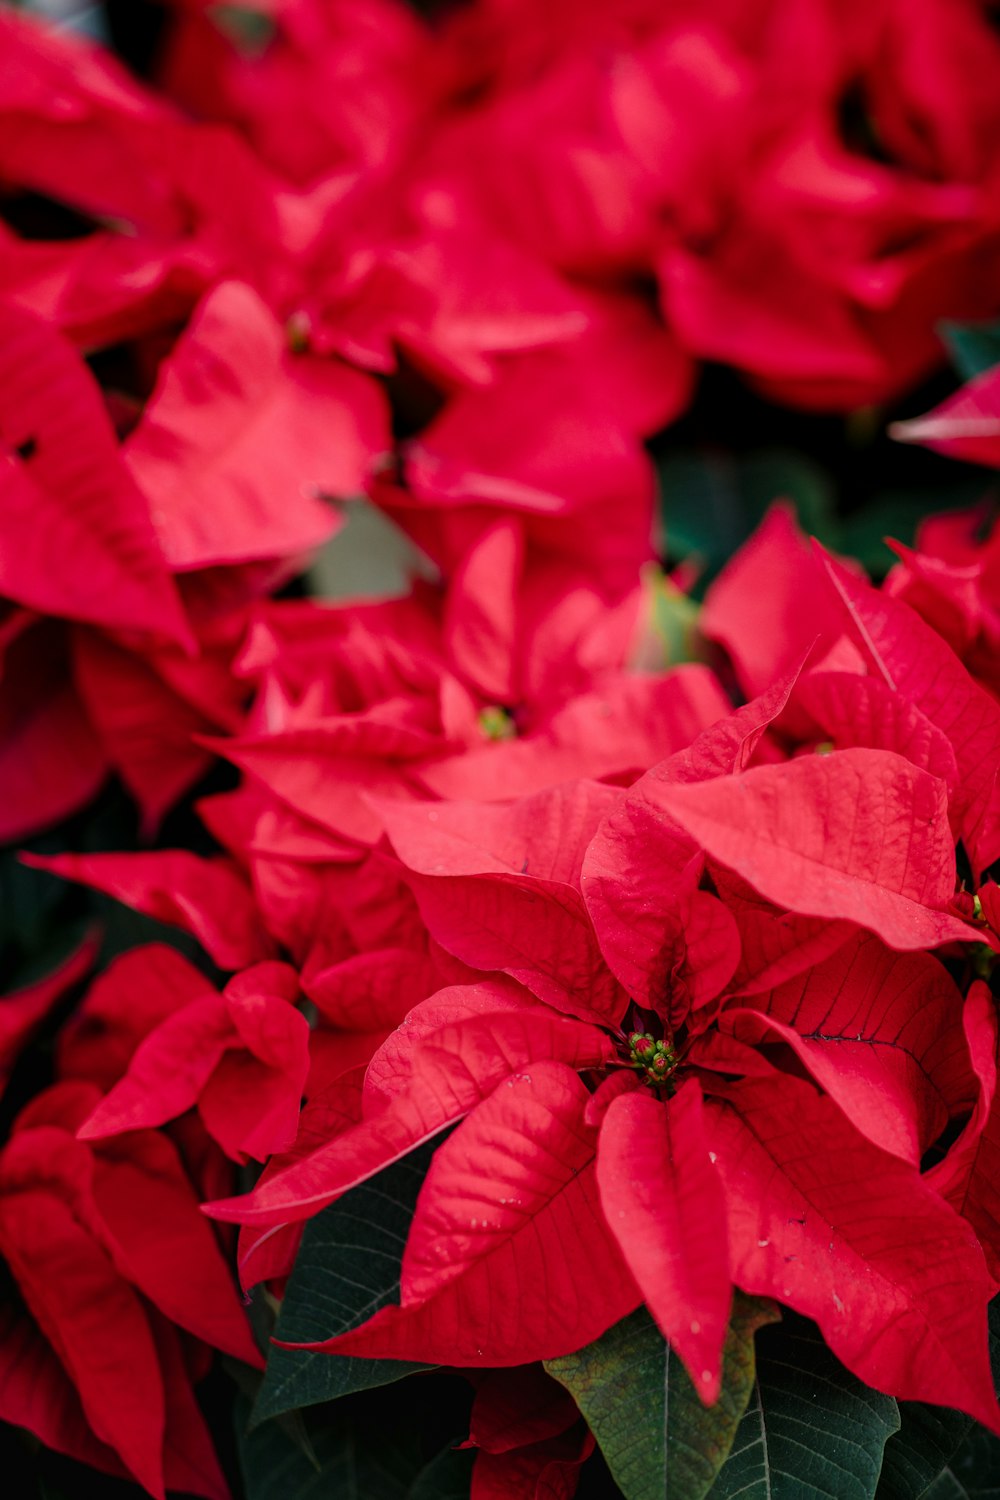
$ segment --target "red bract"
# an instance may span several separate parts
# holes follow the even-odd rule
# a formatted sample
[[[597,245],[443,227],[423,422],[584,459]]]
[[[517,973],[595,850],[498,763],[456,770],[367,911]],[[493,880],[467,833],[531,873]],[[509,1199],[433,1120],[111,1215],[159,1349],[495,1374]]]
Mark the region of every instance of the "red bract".
[[[0,1160],[0,1242],[24,1300],[46,1343],[24,1322],[19,1327],[25,1362],[6,1371],[2,1386],[6,1415],[25,1422],[53,1444],[116,1471],[111,1454],[154,1495],[163,1495],[164,1484],[195,1483],[195,1492],[212,1497],[226,1493],[172,1328],[164,1317],[241,1359],[259,1361],[221,1250],[197,1210],[197,1198],[174,1147],[162,1135],[140,1131],[124,1142],[90,1151],[72,1135],[97,1093],[85,1084],[63,1084],[38,1097],[23,1115]],[[111,1453],[89,1444],[80,1431],[75,1396],[63,1387],[68,1375],[93,1434]],[[37,1379],[46,1393],[41,1401],[31,1388]],[[44,1344],[59,1356],[56,1365]]]
[[[97,1139],[169,1121],[196,1105],[206,1129],[230,1157],[241,1162],[252,1156],[260,1160],[292,1143],[308,1067],[308,1025],[293,1005],[299,989],[295,973],[282,963],[261,963],[232,979],[221,996],[206,985],[206,993],[176,1010],[157,1025],[136,1048],[124,1077],[95,1108],[79,1131],[81,1139]]]
[[[893,426],[891,435],[902,441],[921,443],[952,457],[992,467],[1000,467],[1000,367],[995,367],[982,373],[932,412]]]

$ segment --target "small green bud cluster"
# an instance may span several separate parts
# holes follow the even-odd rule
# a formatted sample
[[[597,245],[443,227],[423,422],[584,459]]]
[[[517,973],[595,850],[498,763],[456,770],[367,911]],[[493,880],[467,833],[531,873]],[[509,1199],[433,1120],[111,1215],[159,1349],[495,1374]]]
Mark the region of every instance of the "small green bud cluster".
[[[649,1033],[632,1032],[628,1038],[630,1060],[634,1068],[650,1082],[656,1084],[664,1082],[676,1068],[677,1062],[676,1053],[671,1042],[664,1040],[657,1040]]]

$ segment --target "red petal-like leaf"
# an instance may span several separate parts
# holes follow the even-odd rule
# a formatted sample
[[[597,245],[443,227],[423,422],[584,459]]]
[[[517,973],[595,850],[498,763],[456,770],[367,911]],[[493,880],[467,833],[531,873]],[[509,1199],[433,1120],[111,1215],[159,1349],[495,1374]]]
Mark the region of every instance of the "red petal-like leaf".
[[[669,1100],[658,1100],[644,1091],[622,1095],[611,1103],[601,1127],[596,1173],[605,1217],[659,1327],[684,1364],[701,1399],[708,1405],[717,1400],[721,1384],[721,1361],[732,1296],[727,1245],[725,1201],[717,1173],[709,1158],[700,1087],[691,1079]]]
[[[80,357],[53,329],[30,315],[8,306],[0,307],[0,446],[4,455],[0,513],[0,592],[42,612],[117,628],[148,630],[185,642],[189,639],[178,598],[152,527],[145,499],[121,462],[117,442],[98,387]]]
[[[873,930],[892,948],[908,950],[970,939],[971,929],[945,911],[955,887],[955,861],[944,784],[890,751],[852,749],[752,769],[739,776],[694,784],[662,786],[659,803],[716,860],[736,871],[766,898],[802,915],[847,919]]]
[[[174,569],[182,570],[299,554],[324,541],[338,525],[335,514],[317,495],[348,495],[360,492],[371,457],[389,447],[385,402],[375,382],[337,362],[290,354],[280,325],[249,285],[227,281],[209,293],[161,371],[158,388],[124,451],[131,473],[146,494],[165,555]]]
[[[560,1064],[543,1062],[504,1081],[437,1152],[420,1195],[414,1224],[415,1248],[404,1253],[403,1287],[441,1288],[420,1303],[386,1308],[359,1329],[317,1347],[343,1352],[436,1361],[445,1357],[456,1364],[506,1366],[577,1349],[633,1309],[641,1299],[601,1214],[593,1165],[595,1134],[582,1123],[587,1090]],[[481,1166],[485,1152],[499,1174],[494,1180]],[[433,1238],[435,1223],[443,1236],[435,1253]],[[419,1227],[424,1210],[429,1215],[424,1231]]]
[[[96,889],[161,922],[178,925],[195,935],[220,968],[234,971],[268,956],[272,950],[249,887],[234,864],[224,859],[207,860],[183,850],[166,850],[147,853],[37,856],[22,855],[24,863]]]
[[[1000,855],[1000,826],[996,814],[996,775],[1000,754],[1000,705],[975,682],[941,636],[903,602],[882,591],[877,591],[827,556],[826,567],[840,595],[865,654],[890,687],[912,703],[947,736],[954,750],[959,772],[955,803],[964,841],[978,872]]]
[[[96,1436],[113,1448],[134,1476],[159,1500],[164,1496],[162,1448],[165,1422],[164,1394],[155,1347],[143,1307],[134,1290],[119,1277],[106,1253],[77,1221],[70,1206],[45,1191],[18,1191],[0,1197],[0,1246],[33,1315],[57,1353],[79,1392],[88,1420]]]
[[[767,693],[707,728],[688,746],[645,774],[605,819],[586,852],[580,882],[606,960],[629,994],[652,995],[661,989],[664,930],[677,906],[677,888],[687,864],[698,851],[697,842],[664,812],[663,795],[676,782],[695,782],[743,771],[768,726],[784,708],[797,673],[772,687]]]
[[[577,1069],[601,1066],[611,1056],[611,1044],[598,1030],[567,1018],[516,1012],[479,1016],[441,1029],[422,1043],[415,1061],[412,1087],[382,1111],[262,1184],[250,1195],[205,1205],[212,1217],[243,1223],[276,1224],[309,1217],[353,1186],[377,1172],[470,1111],[510,1075],[544,1059],[560,1060]]]
[[[894,954],[868,933],[858,933],[827,959],[792,981],[752,999],[753,1010],[767,1017],[767,1028],[789,1044],[817,1081],[872,1142],[916,1165],[949,1120],[971,1106],[976,1089],[961,1031],[962,1001],[956,985],[942,965],[928,954]],[[765,1039],[766,1032],[747,1010],[739,1008],[723,1012],[719,1025],[751,1042]]]
[[[948,456],[974,463],[1000,468],[1000,365],[981,373],[935,409],[921,417],[894,423],[889,429],[891,437],[904,442],[920,443]]]
[[[927,1401],[964,1410],[998,1432],[1000,1423],[988,1357],[986,1307],[994,1288],[973,1232],[911,1167],[868,1142],[833,1104],[802,1081],[782,1076],[744,1081],[728,1088],[728,1103],[710,1103],[707,1130],[726,1194],[734,1280],[751,1294],[775,1297],[815,1320],[834,1353],[862,1381],[901,1399]]]

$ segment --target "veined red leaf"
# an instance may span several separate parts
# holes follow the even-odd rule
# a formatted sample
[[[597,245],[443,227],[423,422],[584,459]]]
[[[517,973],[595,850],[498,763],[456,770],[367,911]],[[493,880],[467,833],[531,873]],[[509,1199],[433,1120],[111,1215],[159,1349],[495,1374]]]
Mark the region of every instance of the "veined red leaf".
[[[765,1039],[767,1029],[790,1045],[818,1083],[839,1104],[855,1126],[874,1143],[915,1165],[950,1120],[972,1104],[976,1088],[961,1030],[962,998],[947,970],[931,955],[894,953],[869,933],[857,933],[832,955],[803,974],[766,993],[749,998],[752,1011],[739,1006],[723,1011],[719,1027],[753,1043]]]
[[[611,1055],[611,1044],[600,1031],[566,1017],[516,1012],[475,1017],[440,1029],[422,1043],[414,1063],[412,1087],[381,1111],[261,1184],[252,1194],[205,1205],[205,1211],[215,1218],[250,1224],[278,1224],[309,1217],[354,1186],[432,1137],[475,1107],[507,1077],[544,1059],[555,1059],[578,1069],[601,1066]]]
[[[572,885],[577,883],[585,852],[600,823],[622,799],[620,790],[583,779],[567,782],[505,804],[466,802],[383,804],[380,809],[389,839],[406,867],[423,875],[444,876],[511,874]]]
[[[165,1420],[164,1390],[150,1329],[139,1296],[117,1273],[105,1252],[78,1222],[69,1204],[40,1189],[12,1192],[0,1197],[0,1248],[17,1281],[28,1306],[76,1387],[94,1435],[113,1448],[133,1475],[159,1500],[164,1498],[162,1450]]]
[[[593,1165],[595,1134],[582,1123],[587,1090],[561,1064],[539,1061],[529,1073],[506,1078],[435,1155],[421,1194],[403,1265],[403,1306],[385,1308],[358,1329],[314,1347],[340,1352],[481,1366],[505,1366],[550,1357],[553,1346],[568,1352],[581,1347],[635,1307],[641,1298],[601,1213]],[[498,1176],[493,1180],[479,1165],[484,1151],[490,1152]],[[407,1284],[427,1299],[406,1304]],[[433,1237],[439,1230],[441,1251],[435,1253]],[[428,1213],[425,1229],[420,1229],[421,1213]]]
[[[792,700],[797,711],[805,711],[837,749],[864,747],[895,751],[915,765],[944,780],[952,798],[958,787],[958,770],[954,751],[946,735],[910,700],[898,694],[883,678],[847,672],[821,671],[800,677]]]
[[[1000,705],[974,681],[947,643],[905,603],[871,587],[827,556],[826,566],[865,654],[890,687],[908,700],[948,737],[954,751],[959,772],[954,807],[971,859],[978,872],[1000,855],[1000,825],[996,805],[996,770],[1000,757]]]
[[[801,916],[781,909],[763,898],[743,878],[717,864],[712,871],[713,885],[736,923],[740,945],[740,958],[730,986],[731,991],[738,994],[751,994],[774,988],[824,960],[852,936],[856,929],[854,923]]]
[[[833,1352],[860,1380],[900,1399],[927,1401],[964,1410],[997,1432],[1000,1423],[988,1356],[986,1308],[994,1287],[973,1232],[912,1167],[868,1142],[832,1102],[817,1095],[810,1084],[785,1076],[742,1081],[726,1089],[726,1101],[709,1103],[707,1132],[726,1194],[731,1262],[736,1283],[753,1294],[774,1297],[815,1320]]]
[[[366,1114],[376,1113],[387,1101],[406,1091],[412,1080],[417,1048],[437,1031],[474,1016],[527,1010],[544,1015],[549,1012],[526,988],[503,976],[483,978],[482,983],[449,986],[435,992],[408,1011],[402,1024],[396,1026],[372,1056],[365,1073],[364,1094]]]
[[[377,383],[338,362],[291,354],[280,325],[250,286],[232,280],[216,287],[204,300],[161,372],[159,383],[140,423],[124,448],[131,474],[147,497],[163,550],[175,571],[301,554],[325,540],[338,526],[336,514],[318,496],[359,493],[371,458],[388,447],[386,406]]]
[[[660,801],[665,811],[716,860],[737,872],[767,899],[801,915],[847,919],[876,932],[891,948],[910,950],[970,939],[971,930],[945,910],[955,888],[955,863],[944,784],[890,751],[852,749],[752,769],[737,777],[660,788]]]
[[[583,1120],[589,1093],[575,1073],[563,1064],[543,1060],[531,1065],[531,1072],[510,1074],[436,1151],[421,1189],[402,1260],[400,1300],[404,1307],[425,1302],[477,1264],[502,1251],[520,1236],[535,1234],[537,1218],[544,1212],[561,1213],[560,1195],[572,1185],[577,1175],[595,1159],[596,1134]]]
[[[767,727],[783,709],[796,678],[797,673],[778,683],[765,694],[704,730],[692,743],[646,773],[602,822],[586,853],[581,872],[581,886],[605,959],[629,994],[650,994],[659,989],[665,925],[676,906],[677,887],[684,869],[698,852],[697,841],[665,812],[664,794],[675,783],[695,782],[743,771]]]
[[[936,408],[920,417],[893,423],[888,433],[898,441],[923,444],[947,456],[1000,469],[1000,365],[982,372]]]
[[[184,850],[165,850],[147,853],[101,854],[21,855],[23,863],[97,889],[162,922],[180,926],[198,938],[210,956],[222,969],[237,970],[268,956],[274,950],[263,928],[249,887],[234,864],[224,859],[207,860]]]
[[[685,1366],[704,1404],[717,1401],[721,1385],[721,1359],[733,1295],[727,1248],[725,1201],[716,1171],[710,1160],[699,1084],[691,1079],[671,1099],[659,1100],[644,1091],[623,1094],[611,1103],[601,1127],[597,1161],[597,1179],[606,1220],[658,1326]]]
[[[972,985],[966,999],[963,1014],[965,1036],[979,1082],[979,1089],[973,1112],[964,1129],[943,1160],[926,1175],[929,1182],[975,1228],[993,1276],[1000,1274],[1000,1110],[997,1103],[998,1020],[996,1002],[987,984],[979,980]]]
[[[4,456],[0,513],[0,593],[44,613],[86,621],[108,627],[156,632],[187,645],[191,641],[179,600],[154,532],[145,499],[126,471],[99,389],[79,355],[46,323],[9,305],[0,308],[0,391],[3,414],[0,443]]]

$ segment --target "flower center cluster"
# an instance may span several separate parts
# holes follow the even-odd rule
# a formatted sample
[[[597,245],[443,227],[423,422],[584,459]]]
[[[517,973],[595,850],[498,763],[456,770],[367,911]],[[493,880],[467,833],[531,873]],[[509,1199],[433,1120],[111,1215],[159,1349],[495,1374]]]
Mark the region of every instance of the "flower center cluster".
[[[629,1059],[632,1065],[645,1080],[655,1085],[663,1084],[676,1069],[678,1059],[672,1041],[655,1039],[651,1033],[633,1032],[628,1035]]]

